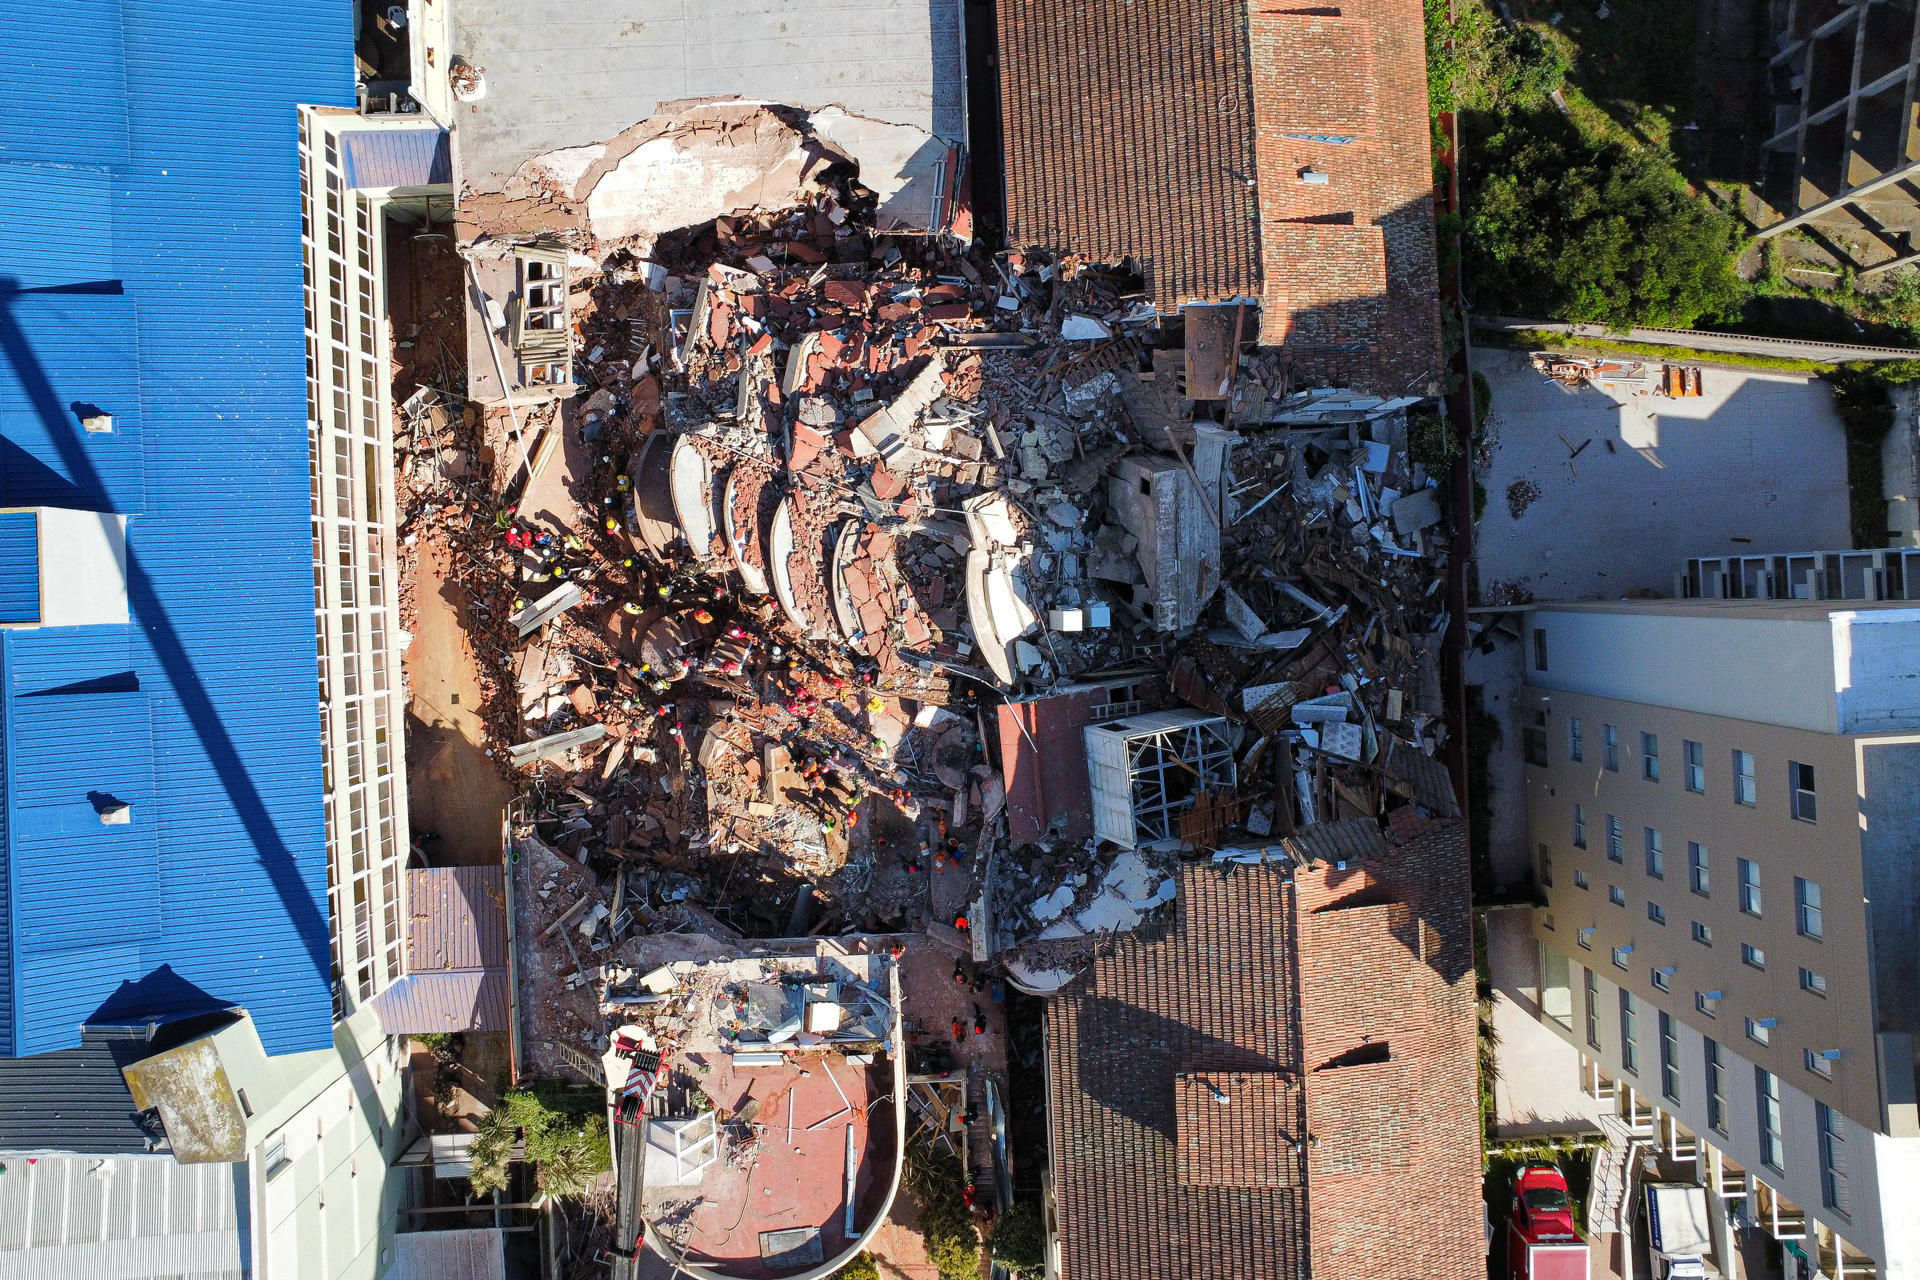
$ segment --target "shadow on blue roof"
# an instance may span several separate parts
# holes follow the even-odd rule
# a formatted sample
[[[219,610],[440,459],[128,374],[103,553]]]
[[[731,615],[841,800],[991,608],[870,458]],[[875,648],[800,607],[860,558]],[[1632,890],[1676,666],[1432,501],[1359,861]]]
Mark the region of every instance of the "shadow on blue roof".
[[[225,1010],[230,1004],[181,976],[172,966],[163,964],[136,979],[122,981],[108,998],[88,1014],[87,1025],[98,1028],[137,1027],[151,1023],[165,1023]]]
[[[61,659],[88,657],[90,641],[67,653],[67,632],[8,633],[5,722],[9,757],[6,777],[10,996],[0,1052],[17,1055],[71,1048],[100,1008],[114,1021],[153,1021],[271,998],[274,978],[245,937],[196,935],[190,901],[195,894],[244,893],[246,879],[208,867],[175,866],[159,843],[164,822],[182,835],[201,819],[192,811],[173,814],[153,790],[154,755],[172,746],[150,740],[166,726],[147,726],[146,698],[135,671],[76,671]],[[0,279],[0,466],[0,505],[44,505],[138,513],[146,508],[136,315],[115,281],[22,290],[13,279]],[[279,985],[323,993],[331,989],[327,925],[309,848],[305,868],[293,852],[149,567],[129,542],[126,583],[134,628],[219,786],[221,807],[241,825],[255,865],[277,900],[280,914],[255,917],[260,930],[288,930],[311,973],[302,981],[282,973]],[[120,793],[93,792],[94,826],[71,811],[79,796],[65,794],[92,775],[76,766],[54,780],[65,787],[58,800],[34,806],[20,762],[41,759],[50,743],[143,758],[145,782]],[[133,844],[99,822],[99,796],[135,797]],[[40,650],[48,671],[81,678],[38,690],[13,667],[15,651]],[[263,1040],[289,1049],[324,1044],[325,1018],[304,1032],[263,1020]],[[103,410],[113,416],[111,433],[88,431],[82,416]],[[83,723],[103,713],[117,717],[119,726]],[[138,718],[117,704],[127,698],[141,703]],[[229,976],[244,973],[250,952],[254,976],[235,982]],[[222,670],[232,708],[233,672]],[[66,394],[63,378],[87,398]],[[271,939],[283,955],[288,938]]]
[[[59,506],[82,510],[136,513],[144,508],[141,390],[139,380],[138,319],[134,305],[117,279],[23,288],[15,278],[0,279],[0,426],[5,432],[6,448],[0,456],[0,506]],[[83,421],[98,414],[112,419],[111,431],[86,432]]]

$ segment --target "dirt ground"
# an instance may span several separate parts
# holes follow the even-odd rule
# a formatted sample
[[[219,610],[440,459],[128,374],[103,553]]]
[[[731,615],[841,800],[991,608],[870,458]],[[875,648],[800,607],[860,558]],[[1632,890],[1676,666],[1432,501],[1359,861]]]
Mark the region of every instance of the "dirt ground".
[[[448,1086],[446,1106],[440,1106],[435,1097],[440,1071],[429,1048],[419,1040],[409,1040],[409,1076],[422,1128],[430,1132],[471,1131],[482,1117],[497,1104],[502,1086],[509,1083],[510,1038],[503,1032],[484,1033],[468,1032],[462,1036],[459,1060],[446,1068]]]
[[[420,581],[416,584],[417,626],[405,656],[411,700],[408,718],[409,801],[411,825],[416,839],[433,832],[441,838],[432,860],[441,865],[495,865],[501,860],[501,813],[514,792],[487,755],[476,661],[462,621],[466,593],[447,577],[443,554],[431,550],[420,558]]]

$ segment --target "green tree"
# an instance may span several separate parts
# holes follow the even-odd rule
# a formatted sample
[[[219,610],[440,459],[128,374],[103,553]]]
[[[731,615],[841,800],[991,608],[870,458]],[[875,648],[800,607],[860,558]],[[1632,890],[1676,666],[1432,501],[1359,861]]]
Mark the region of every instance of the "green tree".
[[[1729,315],[1746,293],[1735,272],[1739,234],[1731,217],[1689,193],[1677,172],[1655,152],[1583,140],[1568,125],[1544,114],[1510,120],[1481,147],[1469,193],[1467,265],[1482,310],[1547,311],[1553,319],[1600,323],[1621,329],[1636,326],[1692,327],[1698,320]]]
[[[1038,1274],[1045,1269],[1045,1233],[1039,1212],[1029,1203],[1017,1203],[995,1222],[991,1245],[993,1261],[1011,1271],[1023,1274]]]
[[[880,1280],[878,1269],[871,1255],[863,1252],[834,1273],[834,1280]]]
[[[470,1180],[477,1195],[485,1195],[506,1188],[515,1138],[525,1138],[525,1158],[536,1166],[536,1180],[541,1189],[558,1197],[576,1197],[584,1193],[594,1176],[611,1168],[610,1138],[597,1091],[580,1090],[541,1081],[530,1089],[507,1091],[496,1108],[480,1122],[470,1154],[472,1169]]]

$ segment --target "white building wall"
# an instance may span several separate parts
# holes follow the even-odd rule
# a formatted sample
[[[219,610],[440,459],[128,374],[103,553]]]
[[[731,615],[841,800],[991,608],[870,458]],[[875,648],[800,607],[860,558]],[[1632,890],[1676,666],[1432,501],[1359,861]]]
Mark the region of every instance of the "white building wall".
[[[1637,601],[1545,607],[1526,614],[1529,684],[1734,719],[1828,733],[1894,732],[1920,728],[1920,609],[1895,605],[1843,608],[1830,605],[1758,600]],[[1539,645],[1544,644],[1547,666],[1539,667]]]
[[[405,1071],[398,1041],[381,1035],[372,1009],[363,1009],[336,1029],[336,1051],[327,1063],[290,1092],[264,1126],[250,1126],[250,1137],[258,1136],[249,1159],[254,1205],[254,1266],[258,1280],[375,1280],[394,1258],[393,1242],[406,1183],[392,1171],[406,1140],[404,1116]]]
[[[1715,1130],[1708,1121],[1706,1036],[1675,1019],[1679,1048],[1679,1102],[1662,1097],[1658,1007],[1643,997],[1639,1002],[1637,1070],[1628,1072],[1623,1063],[1619,989],[1610,979],[1611,967],[1604,954],[1589,962],[1598,984],[1598,1048],[1587,1039],[1585,972],[1576,964],[1572,972],[1573,1028],[1570,1034],[1550,1021],[1541,1023],[1600,1065],[1609,1077],[1631,1084],[1645,1103],[1673,1116],[1686,1129],[1721,1152],[1853,1247],[1881,1264],[1884,1276],[1920,1276],[1920,1216],[1914,1211],[1920,1192],[1920,1139],[1891,1139],[1846,1121],[1846,1157],[1850,1191],[1848,1210],[1844,1215],[1825,1205],[1815,1100],[1797,1088],[1791,1075],[1780,1076],[1784,1168],[1769,1168],[1762,1159],[1759,1104],[1754,1064],[1740,1053],[1745,1027],[1733,1018],[1716,1039],[1724,1062],[1727,1109],[1724,1130]],[[1704,1151],[1699,1176],[1708,1181]]]
[[[408,843],[398,611],[389,345],[380,272],[384,221],[380,199],[348,187],[340,164],[342,132],[371,125],[352,113],[309,108],[300,111],[306,286],[316,636],[330,862],[329,896],[339,1016],[371,998],[402,975],[404,867]]]
[[[1830,732],[1836,731],[1831,630],[1825,608],[1798,606],[1799,616],[1775,615],[1764,602],[1689,602],[1690,613],[1657,612],[1624,602],[1606,609],[1540,609],[1527,614],[1528,680],[1533,685],[1762,723]],[[1543,672],[1536,667],[1533,630],[1544,630],[1549,664]]]

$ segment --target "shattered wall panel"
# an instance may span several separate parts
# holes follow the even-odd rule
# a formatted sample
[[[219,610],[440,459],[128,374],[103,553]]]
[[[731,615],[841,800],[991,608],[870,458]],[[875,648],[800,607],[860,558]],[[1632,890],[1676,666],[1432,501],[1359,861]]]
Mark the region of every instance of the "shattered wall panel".
[[[828,106],[960,141],[965,129],[965,77],[961,0],[867,0],[825,11],[754,0],[713,0],[695,5],[666,4],[659,0],[603,0],[585,8],[573,0],[465,0],[453,8],[453,50],[486,73],[487,96],[460,109],[457,182],[477,191],[495,191],[530,156],[600,143],[636,122],[694,98],[736,95],[745,100]]]

